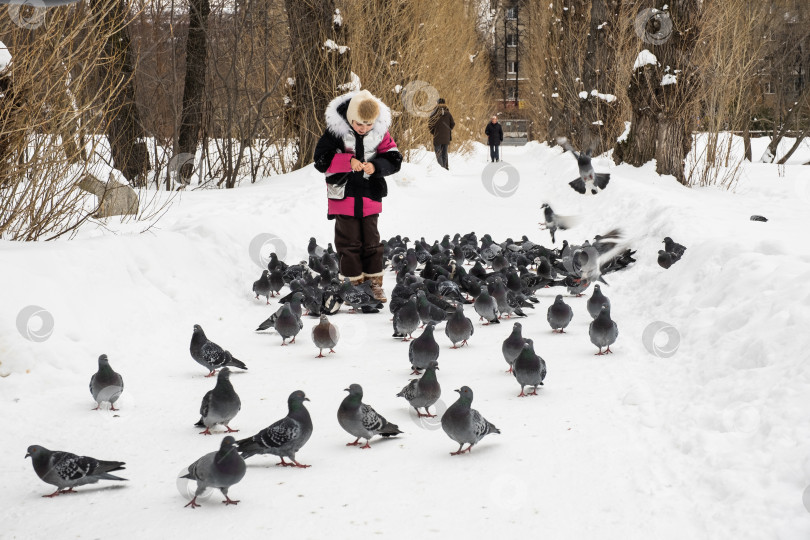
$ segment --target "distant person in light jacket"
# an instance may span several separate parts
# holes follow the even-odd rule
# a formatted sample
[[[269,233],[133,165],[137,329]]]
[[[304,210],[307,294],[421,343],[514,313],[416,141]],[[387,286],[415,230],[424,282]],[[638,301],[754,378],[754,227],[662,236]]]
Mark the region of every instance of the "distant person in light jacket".
[[[488,143],[490,147],[490,156],[492,162],[499,162],[499,147],[503,139],[503,132],[502,127],[498,122],[497,116],[491,116],[491,122],[486,125],[485,133],[488,138]]]
[[[429,130],[433,137],[434,148],[437,160],[440,166],[449,170],[448,157],[448,147],[452,139],[452,131],[455,125],[454,120],[443,98],[438,98],[436,107],[432,112],[429,118],[428,123]]]

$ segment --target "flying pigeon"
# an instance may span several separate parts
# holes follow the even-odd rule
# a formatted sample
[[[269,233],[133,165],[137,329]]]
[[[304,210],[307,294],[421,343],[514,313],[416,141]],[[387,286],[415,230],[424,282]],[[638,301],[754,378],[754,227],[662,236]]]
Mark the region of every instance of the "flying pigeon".
[[[347,443],[347,446],[355,446],[359,444],[360,438],[366,438],[366,444],[361,449],[370,448],[370,439],[378,434],[384,437],[391,437],[402,433],[396,425],[389,422],[375,411],[371,406],[362,403],[363,393],[362,387],[358,384],[352,384],[344,390],[350,393],[342,402],[337,413],[339,423],[343,429],[356,438],[355,442]]]
[[[457,455],[471,451],[472,446],[476,444],[486,435],[492,433],[500,434],[500,430],[488,421],[476,410],[470,407],[473,400],[473,392],[468,386],[463,386],[456,390],[460,395],[458,400],[447,409],[441,419],[442,428],[449,437],[460,445],[456,452],[451,452],[451,455]],[[466,449],[462,450],[464,443],[469,444]]]
[[[225,367],[220,370],[215,387],[204,395],[200,408],[201,419],[194,426],[207,428],[199,434],[212,435],[210,428],[218,424],[224,425],[228,433],[240,431],[229,427],[229,422],[237,415],[241,408],[241,402],[229,379],[230,375],[230,369]]]
[[[103,402],[110,402],[110,410],[113,411],[119,410],[114,407],[114,404],[119,398],[124,388],[122,376],[113,370],[110,365],[106,354],[101,354],[98,359],[98,371],[91,378],[89,386],[90,391],[98,406],[92,410],[98,410]]]
[[[558,333],[564,333],[564,328],[568,326],[573,316],[572,308],[563,301],[562,295],[557,295],[553,304],[548,309],[547,316],[547,320],[551,327],[553,332]]]
[[[575,226],[580,222],[579,218],[575,216],[565,216],[557,215],[547,203],[544,203],[541,207],[544,214],[544,221],[543,223],[550,233],[552,241],[552,243],[555,243],[555,234],[557,229],[566,230]]]
[[[419,374],[421,369],[426,369],[430,362],[437,360],[440,352],[440,348],[434,337],[435,322],[429,322],[421,335],[411,341],[409,347],[409,360],[413,370],[412,374]]]
[[[194,508],[202,506],[196,503],[196,499],[208,488],[219,488],[226,500],[221,502],[226,505],[237,504],[240,500],[231,500],[228,496],[229,488],[239,482],[245,476],[246,468],[244,460],[239,454],[235,445],[235,439],[231,436],[225,436],[218,451],[206,454],[188,466],[188,473],[180,477],[197,481],[197,487],[194,498],[184,506]]]
[[[602,304],[610,307],[610,300],[601,292],[600,285],[596,284],[592,295],[587,302],[587,310],[594,320],[600,313]]]
[[[599,352],[594,354],[599,355],[612,353],[609,346],[616,341],[618,334],[618,329],[616,323],[610,318],[610,309],[608,305],[603,305],[598,316],[590,323],[589,334],[592,343],[599,348]],[[603,346],[607,349],[603,352],[602,350]]]
[[[319,355],[315,358],[321,358],[325,357],[322,353],[323,349],[329,349],[329,353],[336,353],[333,349],[338,342],[340,335],[338,327],[331,323],[325,314],[321,314],[319,324],[313,326],[311,334],[313,342],[319,350]]]
[[[545,361],[535,353],[533,346],[533,340],[527,339],[520,353],[514,361],[513,374],[515,378],[521,387],[521,391],[518,397],[524,397],[528,395],[537,395],[537,386],[542,385],[546,375],[547,369]],[[533,391],[527,394],[523,393],[526,386],[533,386]]]
[[[421,378],[417,379],[412,379],[397,395],[397,397],[404,397],[416,411],[419,417],[429,417],[431,418],[436,416],[429,413],[429,407],[435,404],[441,395],[441,389],[436,376],[436,371],[438,369],[438,364],[435,360],[430,362]],[[424,408],[427,413],[424,414],[419,411],[419,408]]]
[[[565,150],[571,152],[577,160],[579,171],[579,177],[568,184],[575,190],[582,194],[589,192],[594,195],[606,187],[610,179],[610,173],[595,173],[591,162],[592,150],[594,149],[590,148],[583,153],[577,153],[566,138],[562,137],[556,140]]]
[[[519,322],[515,322],[511,333],[504,341],[502,345],[502,353],[506,362],[510,366],[506,373],[512,373],[514,361],[522,350],[526,340],[522,336],[522,326]]]
[[[270,270],[263,270],[261,277],[253,283],[253,289],[252,289],[255,294],[257,300],[261,296],[266,296],[266,304],[269,304],[269,298],[271,294],[271,286],[269,278]]]
[[[75,493],[74,487],[95,483],[102,479],[124,481],[128,480],[108,473],[124,469],[125,462],[99,460],[86,456],[79,456],[65,451],[53,451],[38,445],[32,445],[27,448],[26,458],[31,457],[34,470],[41,480],[58,488],[55,492],[42,497],[52,498],[63,493]]]
[[[301,468],[311,467],[296,461],[295,455],[308,441],[313,431],[313,427],[310,415],[303,402],[309,400],[300,389],[290,394],[288,401],[288,413],[286,417],[277,421],[253,436],[236,442],[242,457],[246,459],[257,454],[270,454],[280,457],[281,461],[278,466],[293,466]],[[291,459],[291,463],[285,462],[284,457]]]
[[[192,358],[200,364],[208,369],[210,373],[205,377],[210,377],[214,375],[217,369],[227,366],[248,370],[247,366],[241,361],[233,357],[229,351],[223,349],[215,343],[208,340],[203,330],[200,326],[195,324],[190,346],[190,351]]]

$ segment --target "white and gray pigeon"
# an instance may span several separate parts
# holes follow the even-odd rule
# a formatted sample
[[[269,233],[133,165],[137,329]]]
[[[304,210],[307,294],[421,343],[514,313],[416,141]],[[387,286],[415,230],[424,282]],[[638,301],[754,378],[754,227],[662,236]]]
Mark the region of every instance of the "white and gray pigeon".
[[[113,411],[119,410],[114,407],[115,402],[119,399],[124,387],[122,376],[113,370],[109,363],[108,358],[106,354],[101,354],[98,359],[98,371],[91,378],[89,385],[90,392],[97,404],[93,410],[98,410],[104,402],[110,403],[110,410]]]
[[[590,323],[589,330],[589,335],[592,343],[599,348],[599,352],[594,354],[599,355],[612,353],[610,346],[616,341],[618,334],[618,329],[616,323],[610,318],[610,307],[607,305],[603,305],[598,316]],[[603,346],[607,349],[603,352],[602,350]]]
[[[381,415],[376,412],[372,407],[362,402],[363,394],[362,387],[358,384],[352,384],[344,390],[350,394],[344,399],[339,407],[337,414],[338,421],[343,429],[356,438],[354,442],[346,443],[347,446],[357,446],[361,438],[366,438],[366,444],[361,449],[370,448],[370,439],[377,434],[386,437],[391,437],[402,433],[396,425],[389,422]]]
[[[420,379],[412,379],[397,395],[397,397],[404,397],[416,411],[419,417],[428,417],[432,418],[437,416],[429,413],[429,407],[435,404],[441,396],[441,389],[436,374],[436,370],[439,369],[437,361],[433,361],[425,368],[425,372]],[[419,411],[420,408],[424,408],[427,413],[424,414]]]
[[[283,305],[281,310],[274,324],[274,328],[283,337],[282,346],[286,346],[287,344],[286,340],[292,338],[290,343],[295,343],[295,337],[303,327],[303,323],[300,318],[295,315],[289,303]]]
[[[556,214],[550,206],[546,202],[541,206],[544,216],[544,222],[541,222],[550,233],[553,244],[555,241],[555,234],[557,229],[566,230],[578,225],[581,219],[576,216],[563,216]]]
[[[506,373],[511,373],[513,370],[513,365],[515,360],[522,350],[526,340],[522,336],[522,326],[520,322],[515,322],[511,333],[504,341],[502,345],[502,353],[506,362],[510,366]]]
[[[501,434],[500,430],[488,421],[476,410],[470,407],[473,400],[473,392],[468,386],[463,386],[455,391],[460,394],[458,400],[447,409],[441,419],[442,428],[449,437],[460,445],[456,452],[451,452],[451,455],[459,455],[467,452],[485,436],[491,433]],[[469,445],[466,449],[462,450],[464,443]]]
[[[278,456],[281,460],[278,466],[292,466],[302,468],[310,467],[310,465],[301,464],[296,459],[296,453],[308,442],[313,430],[313,424],[309,413],[304,405],[304,401],[310,401],[302,390],[296,390],[288,398],[288,413],[286,417],[277,421],[253,436],[237,442],[242,457],[246,459],[258,454],[263,455],[268,454]],[[284,457],[291,459],[291,463],[285,462]]]
[[[113,461],[105,461],[86,456],[79,456],[65,451],[53,451],[38,445],[32,445],[27,448],[26,458],[31,457],[33,467],[38,477],[46,483],[56,486],[57,490],[53,493],[42,496],[50,498],[57,496],[63,493],[75,493],[73,487],[96,483],[100,480],[109,480],[124,481],[128,480],[108,473],[124,469],[125,462]]]
[[[197,481],[197,487],[194,498],[184,506],[194,508],[202,506],[196,503],[196,499],[208,488],[220,489],[225,498],[222,502],[227,505],[236,504],[241,501],[229,499],[228,489],[243,479],[246,471],[245,460],[240,456],[235,444],[235,439],[231,436],[225,436],[222,441],[218,451],[206,454],[188,466],[188,473],[180,477]]]
[[[590,193],[595,195],[600,191],[606,188],[610,179],[610,173],[595,173],[592,164],[592,147],[583,152],[577,153],[570,143],[567,138],[561,137],[556,140],[565,150],[571,152],[577,160],[579,172],[579,177],[568,184],[575,190],[582,194]]]
[[[480,320],[486,319],[485,325],[492,323],[499,324],[499,319],[497,311],[497,302],[488,292],[485,287],[482,287],[479,295],[475,299],[473,306],[476,313],[480,316]]]
[[[228,433],[240,431],[229,428],[229,423],[238,413],[241,409],[241,401],[229,379],[230,375],[230,369],[226,367],[220,370],[215,387],[204,395],[200,408],[201,419],[194,426],[207,428],[199,434],[212,435],[210,428],[220,424],[225,426]]]
[[[447,320],[445,327],[445,333],[453,344],[452,349],[467,345],[467,341],[474,333],[474,326],[471,320],[463,314],[463,304],[457,303],[455,312]]]
[[[437,361],[440,352],[440,348],[434,337],[435,323],[429,322],[421,335],[411,341],[409,347],[408,357],[413,370],[412,374],[420,374],[420,370],[426,369],[430,362]]]
[[[208,369],[210,373],[205,377],[210,377],[214,375],[217,369],[227,366],[248,370],[247,366],[241,361],[233,357],[232,354],[215,343],[208,340],[203,330],[200,326],[195,324],[190,346],[190,351],[192,358],[200,364]]]
[[[520,353],[514,362],[513,375],[521,387],[521,391],[518,397],[523,397],[531,395],[537,395],[537,386],[542,385],[547,373],[547,367],[545,361],[534,351],[533,344],[533,340],[527,339]],[[526,386],[530,386],[534,389],[527,394],[523,393]]]
[[[263,270],[261,277],[253,283],[253,287],[252,289],[255,294],[257,300],[261,296],[266,296],[266,304],[269,304],[269,300],[271,293],[271,286],[269,278],[269,270]]]
[[[319,348],[319,355],[315,358],[323,358],[323,349],[329,349],[329,353],[336,353],[333,349],[338,343],[340,335],[338,327],[330,322],[325,314],[321,314],[318,325],[313,326],[311,334],[312,340],[316,347]]]
[[[594,284],[594,290],[591,297],[587,300],[587,309],[592,318],[596,318],[600,313],[602,305],[606,305],[610,308],[610,300],[602,292],[599,284]]]
[[[409,298],[407,302],[394,313],[393,318],[393,326],[394,332],[393,337],[402,338],[402,341],[407,341],[412,338],[412,334],[418,327],[420,323],[420,319],[417,306],[416,296],[414,295]]]
[[[553,304],[548,308],[547,315],[547,320],[551,327],[554,333],[565,333],[564,330],[568,325],[572,319],[573,315],[573,311],[571,307],[563,301],[562,295],[557,295]]]

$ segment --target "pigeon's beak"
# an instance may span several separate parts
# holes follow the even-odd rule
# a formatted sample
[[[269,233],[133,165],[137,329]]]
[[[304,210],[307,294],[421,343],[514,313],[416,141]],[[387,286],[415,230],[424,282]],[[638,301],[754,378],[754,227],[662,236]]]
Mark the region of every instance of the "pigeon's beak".
[[[31,457],[31,454],[30,453],[26,453],[25,458],[27,458]]]
[[[349,392],[350,390],[348,388],[344,388],[344,392],[345,391]]]
[[[460,389],[456,389],[453,391],[460,393],[461,393],[461,390]]]
[[[305,396],[304,401],[310,401],[310,399],[306,397]]]

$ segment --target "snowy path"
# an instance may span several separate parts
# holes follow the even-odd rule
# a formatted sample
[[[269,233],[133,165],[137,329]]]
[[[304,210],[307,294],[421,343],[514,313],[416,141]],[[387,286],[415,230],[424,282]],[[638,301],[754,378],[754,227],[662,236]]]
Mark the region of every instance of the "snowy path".
[[[505,158],[520,175],[515,196],[498,198],[485,191],[481,175],[486,149],[467,159],[451,156],[451,174],[427,164],[407,164],[390,186],[380,223],[383,238],[398,234],[431,240],[457,232],[490,233],[496,241],[523,236],[550,245],[549,233],[538,230],[539,204],[549,201],[558,213],[584,215],[585,224],[557,235],[576,243],[620,225],[633,241],[639,263],[607,278],[613,314],[621,332],[612,356],[595,356],[587,335],[586,297],[565,299],[574,309],[574,321],[565,335],[551,334],[544,315],[558,289],[540,291],[540,304],[521,323],[550,371],[539,397],[521,398],[499,350],[512,322],[476,328],[469,347],[452,351],[441,325],[437,330],[443,406],[455,401],[453,389],[468,384],[475,392],[474,406],[503,431],[485,438],[468,456],[449,457],[456,446],[433,421],[417,419],[397,393],[410,379],[406,344],[392,340],[388,309],[377,315],[340,314],[332,318],[343,336],[335,355],[319,360],[308,336],[315,319],[308,319],[295,345],[282,348],[275,332],[257,334],[252,330],[277,307],[253,299],[249,287],[262,270],[249,258],[249,243],[259,232],[277,235],[287,246],[289,263],[304,257],[310,235],[324,245],[333,238],[320,177],[312,168],[229,192],[188,192],[149,234],[138,235],[85,230],[78,241],[43,244],[0,244],[0,273],[6,286],[0,328],[0,402],[7,423],[0,444],[4,538],[213,537],[223,533],[293,535],[298,538],[343,537],[362,535],[468,537],[536,533],[545,538],[662,538],[807,539],[810,521],[801,493],[810,482],[810,332],[810,247],[804,237],[809,225],[805,167],[787,165],[785,178],[776,178],[774,166],[750,165],[735,194],[713,189],[687,189],[655,175],[654,168],[611,167],[611,186],[597,197],[581,197],[566,185],[576,172],[572,157],[534,144],[524,148],[507,148]],[[287,394],[297,389],[306,391],[316,431],[297,459],[314,467],[304,470],[281,469],[270,456],[250,458],[246,478],[229,492],[242,503],[224,508],[218,492],[192,512],[174,485],[178,473],[200,455],[215,450],[222,435],[203,437],[194,427],[201,397],[214,383],[189,356],[188,345],[194,323],[250,367],[231,378],[244,407],[231,425],[246,437],[285,415]],[[127,462],[126,485],[99,484],[78,489],[81,494],[41,500],[48,491],[23,457],[29,444]],[[395,439],[372,442],[372,450],[353,449],[334,417],[345,387],[354,382],[364,385],[365,400],[406,433]],[[102,352],[126,381],[119,414],[93,411],[87,383]],[[15,330],[17,312],[27,305],[42,305],[55,319],[54,333],[44,342],[28,342]],[[649,355],[642,342],[642,331],[654,321],[666,321],[680,332],[680,347],[670,359]],[[684,259],[665,272],[654,262],[662,238],[668,235],[689,248]],[[755,212],[772,218],[766,225],[747,220]],[[596,160],[597,171],[609,168],[608,160]]]

